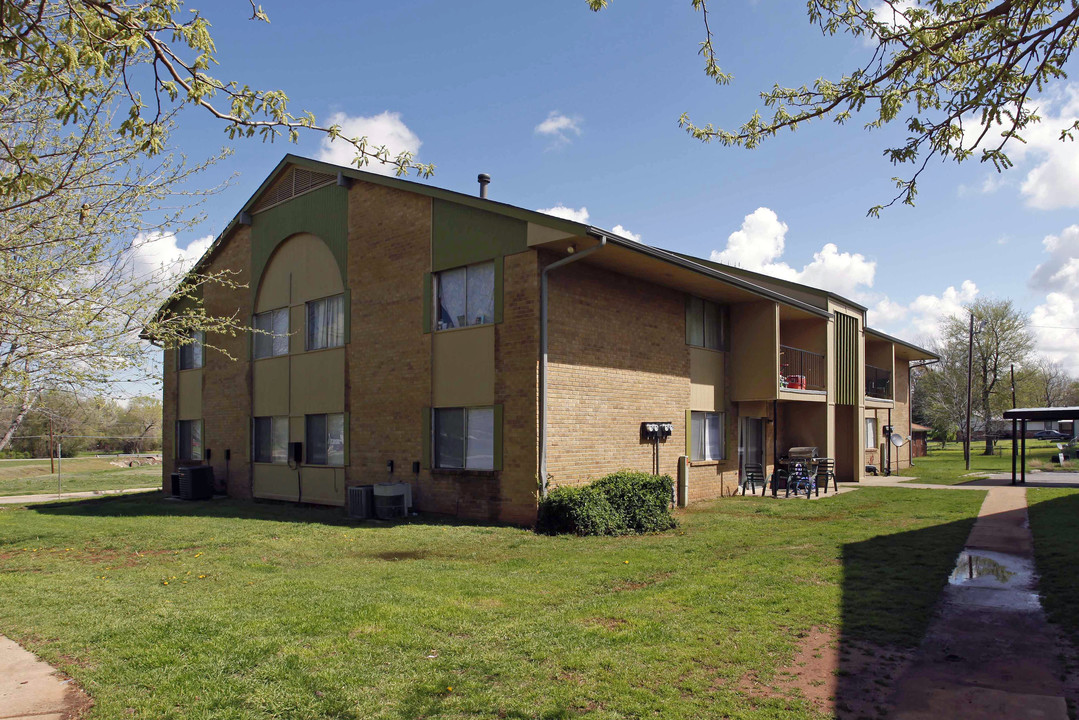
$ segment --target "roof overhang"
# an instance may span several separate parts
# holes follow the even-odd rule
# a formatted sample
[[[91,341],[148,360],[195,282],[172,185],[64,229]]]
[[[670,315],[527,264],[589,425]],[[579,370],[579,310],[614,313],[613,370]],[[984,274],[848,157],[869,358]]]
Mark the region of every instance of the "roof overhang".
[[[1063,407],[1019,408],[1007,410],[1003,413],[1003,418],[1007,420],[1079,420],[1079,407],[1070,406]]]
[[[604,229],[590,225],[588,235],[594,238],[607,238],[607,246],[603,251],[593,254],[584,262],[657,284],[678,288],[707,299],[725,303],[746,302],[759,299],[771,300],[791,310],[794,315],[805,317],[831,318],[831,314],[825,310],[775,292],[738,277],[714,269],[689,260],[679,254],[631,240]],[[545,245],[550,249],[566,249],[568,243],[564,241]]]
[[[895,344],[895,357],[909,361],[934,360],[940,360],[940,356],[933,352],[908,342],[874,329],[866,327],[865,331],[866,335],[875,337],[881,340]]]

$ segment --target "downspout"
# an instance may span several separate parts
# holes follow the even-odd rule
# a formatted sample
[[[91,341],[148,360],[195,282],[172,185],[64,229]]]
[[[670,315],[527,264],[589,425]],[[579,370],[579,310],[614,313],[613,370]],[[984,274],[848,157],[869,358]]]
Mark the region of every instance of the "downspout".
[[[540,405],[539,470],[540,477],[541,497],[546,498],[548,490],[547,453],[547,404],[548,368],[548,273],[555,269],[583,259],[606,245],[607,237],[600,235],[598,244],[583,251],[557,261],[544,268],[541,274],[540,323],[540,344],[541,358],[539,383],[540,387],[539,397]]]

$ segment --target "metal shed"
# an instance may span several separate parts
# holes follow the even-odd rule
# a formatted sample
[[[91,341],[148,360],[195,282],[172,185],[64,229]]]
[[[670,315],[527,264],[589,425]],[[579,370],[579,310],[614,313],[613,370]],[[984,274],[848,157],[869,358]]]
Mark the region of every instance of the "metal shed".
[[[1028,421],[1063,420],[1079,420],[1079,407],[1043,407],[1041,408],[1019,408],[1008,410],[1003,413],[1003,419],[1012,421],[1012,485],[1017,484],[1017,459],[1020,466],[1020,473],[1018,482],[1026,483],[1026,430]]]

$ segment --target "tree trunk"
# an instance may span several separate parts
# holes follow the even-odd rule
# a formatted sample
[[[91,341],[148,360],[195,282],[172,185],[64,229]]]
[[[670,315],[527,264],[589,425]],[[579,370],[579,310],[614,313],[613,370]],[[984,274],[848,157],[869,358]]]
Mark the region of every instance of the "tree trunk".
[[[37,401],[37,395],[29,391],[24,396],[20,410],[12,419],[2,438],[0,438],[0,451],[6,449],[27,415]]]

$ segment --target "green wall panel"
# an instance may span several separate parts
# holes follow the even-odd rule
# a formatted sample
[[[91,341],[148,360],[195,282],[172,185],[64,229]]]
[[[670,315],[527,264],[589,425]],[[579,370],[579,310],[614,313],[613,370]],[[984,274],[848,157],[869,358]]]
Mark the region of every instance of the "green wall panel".
[[[861,390],[858,386],[860,359],[859,327],[858,320],[852,316],[835,312],[835,343],[836,403],[844,405],[858,405]]]
[[[348,190],[334,184],[295,197],[281,204],[253,215],[251,234],[252,260],[252,298],[257,292],[257,283],[272,253],[283,240],[294,234],[304,232],[318,236],[327,244],[337,261],[343,285],[347,288],[348,210]]]
[[[434,198],[432,202],[432,271],[438,271],[484,261],[527,250],[527,222],[513,218]]]

